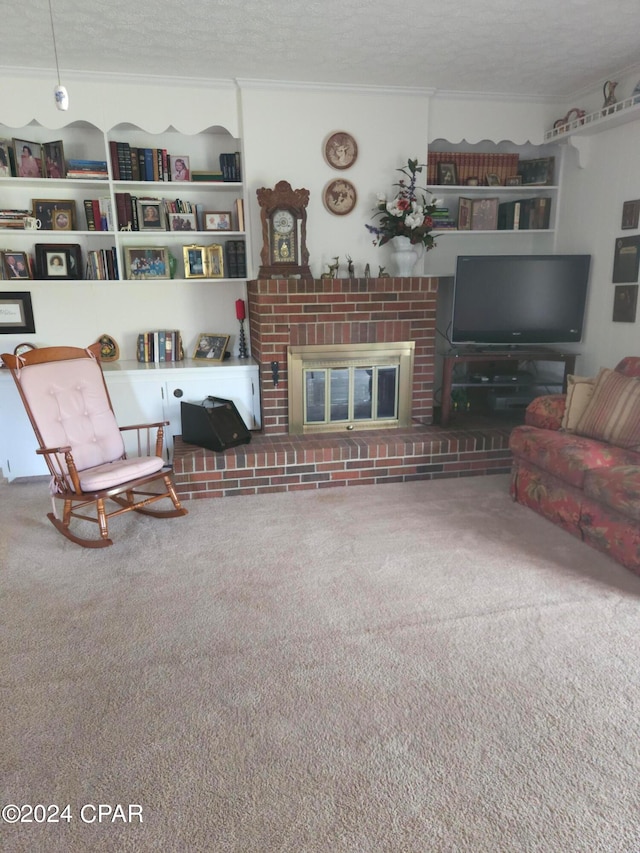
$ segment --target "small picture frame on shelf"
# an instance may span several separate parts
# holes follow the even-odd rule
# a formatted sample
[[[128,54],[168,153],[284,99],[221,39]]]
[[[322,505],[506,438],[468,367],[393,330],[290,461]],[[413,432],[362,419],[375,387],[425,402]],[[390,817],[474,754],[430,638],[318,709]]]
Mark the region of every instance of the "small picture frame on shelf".
[[[220,244],[213,244],[207,247],[207,259],[209,278],[224,278],[224,265],[223,246]]]
[[[20,252],[6,251],[1,253],[2,261],[3,278],[9,280],[32,279],[28,257],[25,252]]]
[[[40,221],[41,225],[41,230],[54,230],[54,220],[55,216],[58,211],[71,211],[71,228],[67,230],[76,230],[76,204],[74,199],[32,199],[33,211],[33,217]]]
[[[170,231],[178,231],[182,232],[187,231],[198,231],[197,227],[196,214],[192,213],[174,213],[172,212],[168,214],[169,228]]]
[[[125,247],[125,266],[127,279],[135,280],[170,279],[170,272],[169,253],[167,247]]]
[[[640,200],[633,200],[623,202],[621,229],[624,230],[637,229],[639,224],[640,216]]]
[[[554,179],[555,159],[553,156],[546,158],[539,158],[528,160],[520,160],[518,164],[519,173],[521,176],[523,185],[552,185]]]
[[[191,245],[183,247],[183,257],[185,274],[185,278],[208,278],[207,261],[207,247],[203,246]]]
[[[500,186],[501,182],[499,176],[494,173],[486,173],[486,182],[487,186]]]
[[[58,140],[53,142],[44,143],[43,148],[44,170],[46,178],[57,179],[66,178],[66,166],[62,140]]]
[[[193,357],[194,360],[223,361],[230,337],[229,335],[210,333],[200,333],[197,338],[197,342]]]
[[[14,159],[12,143],[10,139],[0,139],[0,178],[5,177],[10,177],[15,176],[13,165]]]
[[[65,208],[59,208],[54,211],[52,217],[52,230],[57,231],[71,231],[73,224],[73,214],[71,208],[63,209]]]
[[[139,231],[166,231],[163,204],[162,200],[158,199],[137,199]]]
[[[13,138],[13,147],[17,177],[36,178],[40,178],[44,177],[42,155],[42,147],[39,143]]]
[[[27,292],[5,292],[0,294],[0,334],[34,333],[36,332],[31,298],[31,294]]]
[[[511,187],[518,186],[522,186],[522,175],[514,175],[506,177],[505,182],[505,186]]]
[[[443,185],[458,185],[458,173],[456,164],[452,162],[439,162],[437,165],[437,174],[438,184]]]
[[[190,181],[190,157],[182,155],[176,156],[170,155],[171,182],[181,182]]]
[[[489,231],[497,229],[497,224],[499,203],[499,199],[497,198],[489,198],[473,199],[471,207],[471,214],[470,229],[480,231]]]
[[[232,230],[231,225],[231,212],[205,211],[204,214],[204,230],[213,231],[228,231]]]
[[[77,280],[81,278],[82,264],[81,248],[79,244],[59,244],[41,243],[35,245],[36,268],[38,276],[43,280]]]

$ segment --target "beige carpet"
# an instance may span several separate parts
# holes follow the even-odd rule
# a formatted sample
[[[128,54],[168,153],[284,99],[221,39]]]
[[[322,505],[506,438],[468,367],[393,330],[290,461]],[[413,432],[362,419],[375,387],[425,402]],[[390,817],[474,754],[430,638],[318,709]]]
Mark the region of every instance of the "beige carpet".
[[[163,522],[129,515],[111,522],[116,546],[92,553],[66,542],[45,519],[48,500],[43,482],[0,486],[2,586],[2,802],[70,805],[71,822],[0,826],[2,850],[35,853],[121,851],[271,853],[501,853],[639,853],[640,844],[640,579],[508,499],[506,477],[500,476],[194,502],[187,517]],[[100,804],[140,804],[143,822],[89,823]]]

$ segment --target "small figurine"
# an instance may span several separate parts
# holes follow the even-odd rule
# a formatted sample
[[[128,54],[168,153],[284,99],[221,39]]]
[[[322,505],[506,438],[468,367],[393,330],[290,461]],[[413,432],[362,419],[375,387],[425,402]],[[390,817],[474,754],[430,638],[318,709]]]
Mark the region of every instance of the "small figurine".
[[[354,278],[354,265],[352,259],[348,254],[346,257],[348,264],[348,278]]]
[[[339,266],[339,256],[334,256],[335,264],[328,264],[328,271],[321,274],[321,279],[330,279],[337,278],[337,273]]]
[[[385,272],[385,267],[383,266],[379,266],[378,277],[379,278],[386,278],[391,277],[389,273]]]
[[[364,270],[364,277],[366,278],[370,278],[371,273],[370,272],[370,265],[371,264],[367,263]]]
[[[603,105],[603,116],[614,112],[613,108],[617,101],[615,94],[615,89],[617,85],[617,82],[611,81],[606,81],[603,87],[604,102]]]

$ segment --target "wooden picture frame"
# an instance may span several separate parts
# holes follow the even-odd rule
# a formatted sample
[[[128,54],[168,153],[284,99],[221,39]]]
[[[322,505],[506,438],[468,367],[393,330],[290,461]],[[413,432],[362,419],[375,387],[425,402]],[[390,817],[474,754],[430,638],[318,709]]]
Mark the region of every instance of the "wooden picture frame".
[[[437,177],[439,185],[458,185],[458,178],[457,165],[452,162],[439,162],[437,165]]]
[[[162,200],[158,199],[147,199],[139,198],[137,200],[139,231],[166,231],[166,221],[164,215],[164,204]]]
[[[143,280],[166,279],[171,278],[170,270],[169,253],[167,247],[124,247],[126,278],[132,280]]]
[[[33,310],[30,292],[5,292],[0,294],[0,334],[35,333],[35,328]]]
[[[620,322],[635,323],[638,297],[638,284],[631,284],[629,285],[616,285],[614,289],[614,298],[612,322]]]
[[[224,261],[223,246],[220,244],[212,244],[207,247],[207,261],[208,277],[213,278],[224,278],[225,273],[224,268]]]
[[[170,178],[171,182],[183,182],[190,181],[190,157],[183,155],[170,155],[169,159],[170,169]]]
[[[546,158],[539,158],[528,160],[520,160],[518,164],[519,173],[522,180],[522,185],[552,185],[554,180],[555,162],[555,157],[550,157]]]
[[[211,231],[232,231],[231,218],[231,212],[222,211],[205,211],[203,215],[204,221],[204,230]]]
[[[640,216],[640,200],[632,200],[623,202],[621,230],[637,229],[639,224]]]
[[[28,257],[26,252],[5,251],[0,253],[2,260],[2,278],[6,280],[24,280],[32,278]]]
[[[470,229],[478,231],[488,231],[497,230],[497,226],[499,203],[499,198],[485,198],[473,199],[471,207],[471,214]]]
[[[0,139],[0,177],[15,177],[13,164],[14,162],[14,154],[11,140],[7,139]]]
[[[13,146],[16,177],[39,178],[44,177],[42,154],[42,146],[38,143],[20,139],[13,138],[12,142]]]
[[[495,173],[486,173],[486,182],[487,186],[501,186],[500,177]]]
[[[82,259],[81,248],[79,244],[62,244],[40,243],[35,245],[36,268],[38,277],[43,280],[78,280],[82,278]]]
[[[51,142],[44,143],[42,147],[43,153],[43,159],[44,177],[52,179],[59,179],[66,178],[67,171],[64,155],[63,140],[59,140]]]
[[[53,212],[52,219],[52,230],[57,231],[71,231],[73,224],[73,213],[71,208],[58,208]]]
[[[223,361],[230,337],[229,335],[205,332],[198,335],[196,346],[193,356],[194,360]]]
[[[357,192],[353,183],[342,178],[328,182],[323,191],[323,202],[327,210],[334,215],[339,216],[347,215],[353,211],[357,202]]]
[[[193,232],[198,230],[197,223],[196,214],[192,213],[178,213],[170,212],[168,215],[169,229],[170,231]]]
[[[71,230],[75,230],[77,221],[76,204],[75,200],[71,199],[32,199],[33,211],[33,216],[41,222],[40,230],[54,230],[53,221],[56,212],[60,210],[66,211],[71,210],[72,226]]]
[[[472,199],[470,198],[460,197],[458,201],[458,219],[457,226],[458,230],[471,230],[471,221]]]
[[[351,134],[343,131],[338,131],[331,134],[325,141],[323,150],[325,161],[333,168],[340,170],[348,169],[356,162],[358,154],[358,149],[357,142]]]

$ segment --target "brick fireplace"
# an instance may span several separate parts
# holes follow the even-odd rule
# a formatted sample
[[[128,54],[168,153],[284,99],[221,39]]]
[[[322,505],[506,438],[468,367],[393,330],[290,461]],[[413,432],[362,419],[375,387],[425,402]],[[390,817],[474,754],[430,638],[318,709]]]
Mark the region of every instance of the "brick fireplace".
[[[257,280],[248,282],[248,314],[252,356],[259,365],[262,412],[262,431],[253,434],[251,443],[217,453],[175,440],[174,471],[177,490],[183,498],[206,498],[394,482],[508,472],[511,458],[508,448],[509,427],[446,429],[432,425],[434,402],[437,277],[390,278]],[[289,435],[287,356],[289,346],[344,345],[393,343],[412,341],[415,346],[410,425],[398,428],[306,435]]]

